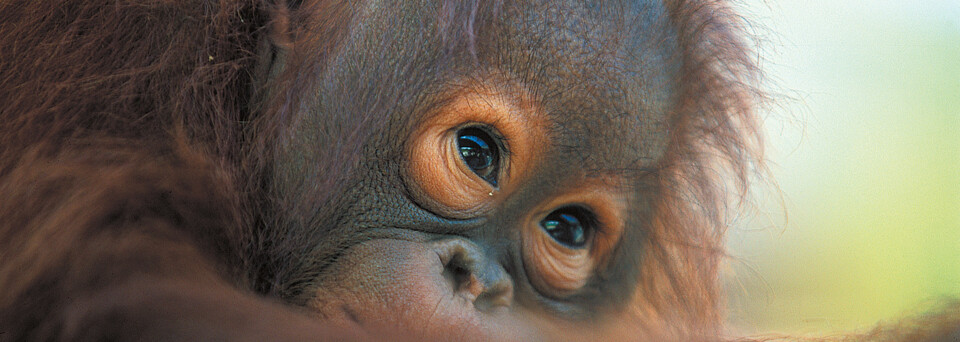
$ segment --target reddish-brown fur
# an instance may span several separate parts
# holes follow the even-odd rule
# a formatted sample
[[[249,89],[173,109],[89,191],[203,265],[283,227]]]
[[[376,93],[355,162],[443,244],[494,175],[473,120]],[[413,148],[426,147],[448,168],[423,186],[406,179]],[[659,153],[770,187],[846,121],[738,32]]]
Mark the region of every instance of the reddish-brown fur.
[[[307,319],[293,310],[253,296],[253,292],[287,299],[282,286],[267,284],[277,265],[284,254],[265,254],[267,248],[295,251],[297,240],[280,239],[282,233],[265,229],[275,218],[265,213],[273,206],[316,207],[342,191],[337,185],[350,174],[357,148],[374,129],[375,120],[360,117],[353,127],[346,127],[319,159],[331,162],[314,182],[329,198],[311,198],[315,203],[284,202],[265,193],[263,182],[291,124],[298,119],[296,103],[308,96],[326,55],[335,49],[349,16],[348,5],[334,1],[292,7],[267,1],[5,0],[0,6],[0,209],[0,340],[94,339],[152,333],[109,320],[115,309],[140,306],[144,309],[174,293],[242,315],[245,310],[264,312],[257,322],[212,320],[185,301],[181,308],[201,323],[188,328],[171,322],[170,336],[213,326],[270,325]],[[633,312],[623,318],[624,338],[717,339],[722,331],[718,272],[728,203],[743,194],[760,154],[758,128],[753,113],[755,71],[739,33],[738,19],[720,1],[670,0],[666,4],[678,29],[683,56],[680,95],[685,100],[672,118],[671,145],[660,181],[666,191],[658,203],[656,225],[649,235]],[[450,33],[451,47],[473,39],[477,6],[502,6],[498,3],[450,1],[439,20]],[[268,84],[257,66],[264,58],[263,40],[290,48],[287,71]],[[337,334],[340,330],[315,327],[299,337]],[[270,100],[258,100],[261,89],[272,89]],[[292,246],[264,246],[278,241]],[[232,336],[254,340],[259,336]]]
[[[271,291],[258,277],[273,272],[259,260],[262,244],[272,240],[273,233],[259,228],[272,218],[259,215],[261,206],[273,202],[262,193],[262,180],[289,125],[298,118],[293,104],[307,94],[327,52],[335,49],[340,30],[349,19],[344,4],[331,2],[289,10],[285,6],[256,1],[84,1],[4,1],[0,10],[0,128],[0,191],[6,198],[0,203],[2,259],[0,266],[0,323],[13,339],[71,336],[82,322],[71,321],[103,288],[122,287],[136,275],[151,274],[164,278],[223,283],[245,290]],[[739,38],[737,21],[725,6],[714,1],[667,1],[671,16],[677,25],[683,53],[681,95],[686,100],[672,119],[671,149],[661,181],[667,191],[657,207],[657,226],[652,230],[634,311],[624,323],[633,337],[714,339],[722,332],[717,267],[721,254],[727,192],[743,193],[752,163],[758,159],[758,135],[752,112],[753,67]],[[331,165],[316,182],[330,196],[338,194],[337,181],[349,173],[352,154],[371,130],[360,122],[325,153]],[[291,48],[288,71],[271,84],[257,84],[260,41],[267,38]],[[441,19],[453,37],[472,38],[477,3],[449,3]],[[252,84],[272,88],[278,100],[257,102]],[[737,181],[724,183],[726,175]]]

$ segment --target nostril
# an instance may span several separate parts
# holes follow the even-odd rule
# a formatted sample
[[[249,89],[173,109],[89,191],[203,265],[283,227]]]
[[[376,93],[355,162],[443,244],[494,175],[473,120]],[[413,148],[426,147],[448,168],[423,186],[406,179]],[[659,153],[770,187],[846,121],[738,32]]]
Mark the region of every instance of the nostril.
[[[462,238],[455,238],[434,242],[434,246],[443,265],[443,274],[450,282],[455,292],[470,300],[478,310],[485,311],[501,306],[509,306],[512,301],[513,290],[512,281],[501,265],[485,255],[477,245]]]
[[[451,260],[451,261],[444,265],[444,275],[451,283],[453,289],[457,292],[463,292],[471,294],[471,301],[482,293],[483,289],[482,283],[476,277],[470,269],[472,267],[463,265],[463,259],[455,256]]]
[[[453,275],[455,281],[458,286],[456,287],[461,289],[462,285],[472,282],[472,275],[468,268],[466,268],[460,265],[455,265],[451,267],[447,267]]]

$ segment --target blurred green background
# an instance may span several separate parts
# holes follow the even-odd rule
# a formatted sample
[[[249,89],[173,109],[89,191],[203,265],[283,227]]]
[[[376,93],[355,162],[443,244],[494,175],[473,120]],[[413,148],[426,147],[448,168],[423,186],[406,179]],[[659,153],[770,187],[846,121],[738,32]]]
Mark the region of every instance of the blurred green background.
[[[790,0],[772,1],[752,0],[739,3],[738,10],[755,25],[750,28],[758,35],[763,68],[774,91],[781,94],[774,107],[765,112],[769,166],[780,190],[758,189],[755,217],[737,219],[727,239],[731,257],[726,282],[729,299],[729,323],[737,333],[782,332],[797,334],[861,330],[882,322],[893,322],[904,314],[932,307],[950,297],[960,298],[960,0],[894,0],[862,1]]]

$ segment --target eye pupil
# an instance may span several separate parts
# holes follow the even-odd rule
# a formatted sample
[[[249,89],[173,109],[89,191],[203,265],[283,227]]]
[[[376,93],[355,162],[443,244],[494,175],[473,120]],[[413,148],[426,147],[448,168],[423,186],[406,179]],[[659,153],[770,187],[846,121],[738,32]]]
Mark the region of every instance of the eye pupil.
[[[494,159],[492,155],[488,144],[476,136],[461,136],[459,139],[459,149],[462,157],[471,169],[475,170],[489,168],[492,164]]]
[[[556,241],[570,248],[582,248],[586,245],[588,238],[590,222],[588,215],[583,209],[572,207],[557,209],[545,217],[540,223],[541,227]]]
[[[497,186],[497,179],[499,156],[496,144],[490,134],[479,128],[469,127],[456,132],[458,136],[457,141],[459,154],[466,165],[477,175],[491,184]]]

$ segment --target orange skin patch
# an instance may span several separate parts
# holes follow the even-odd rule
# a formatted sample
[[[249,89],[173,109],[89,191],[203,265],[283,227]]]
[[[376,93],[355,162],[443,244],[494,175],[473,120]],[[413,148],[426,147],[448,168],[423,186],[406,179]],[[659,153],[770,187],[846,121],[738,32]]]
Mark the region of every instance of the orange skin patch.
[[[481,85],[467,88],[454,96],[453,100],[445,104],[429,115],[414,132],[410,140],[408,177],[412,180],[411,187],[421,204],[438,214],[453,218],[470,218],[484,215],[512,191],[530,168],[533,159],[538,151],[542,151],[545,138],[538,109],[526,95],[525,91],[512,89],[508,94],[500,92],[504,87],[485,87]],[[502,136],[509,153],[502,156],[497,188],[475,174],[463,161],[457,149],[457,130],[471,125],[484,126]]]
[[[628,202],[621,192],[623,188],[604,183],[591,183],[554,197],[538,206],[524,221],[525,225],[521,233],[524,264],[533,284],[543,292],[561,297],[575,292],[584,286],[597,267],[604,264],[611,251],[621,238],[624,224],[622,218]],[[578,205],[589,209],[596,216],[597,222],[593,235],[586,248],[574,249],[561,245],[546,233],[539,225],[540,221],[553,210],[567,205]]]
[[[438,214],[453,218],[470,218],[484,215],[501,202],[518,186],[532,168],[534,161],[545,149],[547,139],[541,112],[524,91],[511,87],[509,92],[503,92],[503,81],[499,87],[476,86],[468,87],[454,95],[451,100],[432,112],[414,132],[410,140],[408,177],[414,195],[422,205]],[[523,260],[533,284],[546,293],[560,297],[574,293],[585,285],[597,266],[603,265],[613,247],[618,243],[623,231],[623,217],[627,202],[621,191],[623,187],[605,179],[588,182],[538,205],[522,222]],[[509,153],[502,156],[497,188],[479,177],[464,163],[457,149],[456,134],[459,129],[473,125],[483,126],[502,136]],[[551,238],[539,225],[540,220],[554,210],[566,205],[579,205],[587,208],[597,217],[597,226],[587,248],[573,249],[562,245]]]

